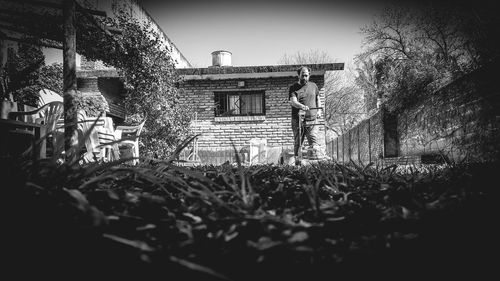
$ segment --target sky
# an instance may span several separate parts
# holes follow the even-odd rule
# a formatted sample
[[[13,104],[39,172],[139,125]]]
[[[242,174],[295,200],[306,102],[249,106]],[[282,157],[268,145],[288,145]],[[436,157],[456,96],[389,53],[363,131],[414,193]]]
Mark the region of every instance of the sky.
[[[353,64],[354,56],[361,52],[364,38],[360,31],[361,27],[372,23],[376,15],[380,14],[386,6],[393,4],[410,7],[422,2],[415,0],[247,0],[139,0],[145,9],[189,62],[195,67],[209,67],[212,62],[211,52],[219,50],[232,52],[232,66],[258,66],[279,64],[284,55],[291,56],[299,52],[304,53],[312,51],[324,52],[331,58],[331,62],[345,63],[347,67]],[[59,50],[45,50],[46,64],[61,60],[62,54]],[[457,4],[459,0],[452,0]]]
[[[312,0],[269,0],[237,1],[213,0],[207,1],[187,0],[159,1],[143,0],[142,5],[180,51],[194,67],[209,67],[212,62],[211,52],[218,50],[224,50],[232,52],[232,66],[250,66],[277,65],[283,56],[314,50],[327,53],[333,62],[350,62],[356,54],[360,52],[363,38],[359,31],[361,27],[373,21],[373,16],[380,12],[384,6],[385,1],[333,0],[328,1]]]

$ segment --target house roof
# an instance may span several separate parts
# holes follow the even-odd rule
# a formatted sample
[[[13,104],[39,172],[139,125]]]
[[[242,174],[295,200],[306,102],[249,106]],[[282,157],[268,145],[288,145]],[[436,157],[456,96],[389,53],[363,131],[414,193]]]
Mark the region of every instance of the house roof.
[[[257,66],[251,66],[235,67],[229,66],[201,68],[185,68],[176,70],[177,74],[181,76],[186,80],[214,80],[229,79],[256,78],[279,77],[293,77],[297,76],[297,69],[302,66],[308,66],[311,70],[311,76],[315,76],[324,75],[326,71],[343,70],[344,68],[344,63],[326,63],[324,64],[314,64],[292,65],[279,65]]]
[[[327,64],[315,64],[293,65],[256,66],[232,67],[219,67],[197,68],[180,68],[175,70],[177,74],[188,80],[199,79],[228,79],[251,78],[276,77],[293,77],[297,76],[297,69],[301,66],[308,66],[311,70],[311,76],[323,75],[327,71],[344,70],[344,63],[329,63]],[[120,77],[119,73],[115,70],[80,70],[76,72],[78,78],[98,77]]]

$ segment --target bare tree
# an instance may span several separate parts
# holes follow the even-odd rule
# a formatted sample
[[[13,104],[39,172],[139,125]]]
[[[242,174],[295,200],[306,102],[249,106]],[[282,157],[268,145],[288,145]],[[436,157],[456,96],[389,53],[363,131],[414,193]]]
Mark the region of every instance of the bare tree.
[[[369,25],[362,28],[361,32],[365,35],[364,46],[364,51],[356,56],[359,76],[356,82],[371,96],[371,100],[382,97],[382,93],[386,97],[388,108],[395,111],[400,110],[416,102],[421,94],[446,82],[465,73],[471,66],[473,59],[467,49],[467,40],[462,31],[467,21],[466,13],[460,7],[435,5],[431,3],[423,3],[416,7],[389,6]]]
[[[361,28],[361,33],[365,35],[365,39],[363,43],[365,47],[365,51],[358,55],[358,59],[365,59],[368,57],[390,57],[396,60],[402,60],[413,59],[415,51],[413,42],[415,26],[413,24],[413,17],[407,8],[401,8],[387,7],[379,17],[374,19],[372,23]]]
[[[290,55],[286,54],[279,60],[278,59],[278,64],[286,65],[299,64],[312,64],[327,63],[331,63],[335,61],[330,56],[327,52],[315,49],[310,50],[306,52],[297,51],[299,52]]]
[[[360,122],[366,117],[363,93],[357,86],[354,85],[350,86],[345,86],[327,96],[325,103],[328,110],[325,111],[325,120],[328,127],[333,135],[329,136],[334,137],[343,134]]]

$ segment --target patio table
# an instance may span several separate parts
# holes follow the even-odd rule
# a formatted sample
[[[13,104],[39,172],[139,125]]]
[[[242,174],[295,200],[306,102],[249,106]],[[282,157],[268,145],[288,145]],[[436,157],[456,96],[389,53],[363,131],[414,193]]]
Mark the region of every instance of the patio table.
[[[30,141],[30,145],[34,144],[34,158],[36,159],[45,158],[46,154],[46,139],[41,137],[45,135],[45,126],[40,124],[32,123],[28,123],[20,121],[7,119],[0,119],[0,156],[21,156],[19,155],[14,155],[19,148],[23,151],[29,148],[29,146],[19,147],[21,144],[15,141],[16,136],[26,136]]]

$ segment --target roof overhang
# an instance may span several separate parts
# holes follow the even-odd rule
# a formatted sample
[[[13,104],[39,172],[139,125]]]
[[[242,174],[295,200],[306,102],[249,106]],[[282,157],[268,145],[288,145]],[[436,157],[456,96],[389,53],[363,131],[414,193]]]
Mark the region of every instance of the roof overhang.
[[[295,71],[291,72],[274,72],[252,73],[248,73],[226,74],[216,74],[194,75],[180,75],[185,80],[217,80],[240,79],[257,79],[268,78],[291,77],[296,77],[297,73]],[[324,75],[326,71],[313,71],[309,74],[312,76],[320,76]]]
[[[237,67],[220,67],[198,68],[185,68],[176,70],[178,75],[185,80],[218,80],[241,79],[255,79],[270,78],[293,77],[297,77],[297,69],[302,66],[308,66],[311,70],[310,76],[323,76],[328,71],[344,70],[344,63],[329,63],[327,64],[316,64],[294,65],[257,66]]]

